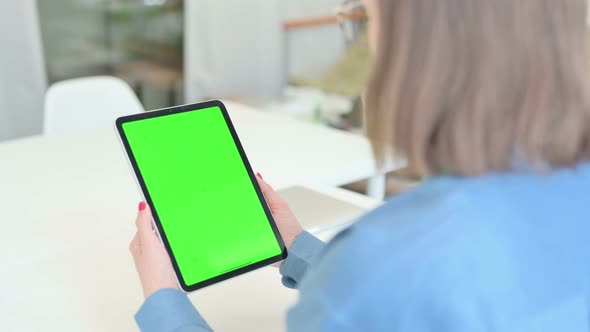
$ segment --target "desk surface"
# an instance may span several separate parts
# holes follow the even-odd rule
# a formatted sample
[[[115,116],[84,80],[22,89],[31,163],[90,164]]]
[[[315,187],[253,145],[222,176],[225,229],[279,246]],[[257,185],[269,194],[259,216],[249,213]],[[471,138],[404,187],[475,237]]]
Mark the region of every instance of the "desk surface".
[[[2,263],[0,307],[0,330],[32,331],[40,329],[48,331],[126,331],[135,329],[132,317],[142,300],[140,287],[127,247],[134,231],[135,208],[140,196],[112,127],[94,131],[51,137],[38,137],[0,144],[0,205],[2,230],[0,236],[0,259]],[[373,175],[374,167],[368,142],[360,137],[320,127],[312,126],[231,104],[228,109],[254,169],[262,172],[267,180],[280,189],[299,183],[311,183],[336,185]],[[254,323],[269,324],[270,329],[283,319],[284,309],[297,298],[295,293],[282,287],[276,269],[265,268],[195,293],[191,298],[216,327],[223,331],[228,319],[246,326]],[[251,305],[252,298],[256,298],[256,306]]]
[[[242,105],[226,102],[229,113],[253,168],[259,171],[278,188],[282,188],[301,183],[314,183],[332,186],[349,183],[375,175],[375,164],[369,142],[362,136],[320,126],[300,122],[280,115],[262,112]],[[9,188],[4,188],[0,194],[8,192],[12,195],[16,194],[11,190],[22,188],[22,184],[15,183],[39,181],[32,186],[37,187],[37,183],[63,185],[65,175],[71,182],[90,178],[90,172],[98,172],[95,176],[102,176],[112,183],[127,185],[133,182],[127,167],[123,167],[124,157],[113,128],[104,128],[91,131],[49,137],[41,136],[0,143],[0,183],[5,184],[4,180],[8,180]],[[403,166],[403,162],[391,164],[390,170]]]

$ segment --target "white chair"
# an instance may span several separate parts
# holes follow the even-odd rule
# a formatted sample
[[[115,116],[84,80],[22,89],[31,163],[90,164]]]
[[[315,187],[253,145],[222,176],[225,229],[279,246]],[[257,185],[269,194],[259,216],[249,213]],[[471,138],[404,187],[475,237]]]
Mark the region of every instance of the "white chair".
[[[143,112],[144,108],[128,84],[122,80],[115,77],[101,76],[75,79],[59,82],[51,86],[48,90],[45,97],[45,111],[44,134],[54,134],[112,125],[117,117]]]

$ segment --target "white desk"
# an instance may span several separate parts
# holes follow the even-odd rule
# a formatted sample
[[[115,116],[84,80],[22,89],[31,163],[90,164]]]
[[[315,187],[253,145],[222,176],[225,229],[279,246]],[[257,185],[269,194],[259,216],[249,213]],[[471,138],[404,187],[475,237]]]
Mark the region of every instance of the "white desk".
[[[139,194],[112,127],[90,132],[53,137],[39,137],[0,144],[0,205],[2,230],[0,234],[1,287],[0,306],[0,331],[134,331],[133,315],[141,302],[141,291],[128,250],[128,244],[134,232],[134,221]],[[362,138],[332,130],[303,124],[231,104],[229,111],[255,170],[261,171],[267,180],[280,189],[299,183],[339,184],[372,175],[374,167],[368,143]],[[295,300],[297,294],[282,287],[276,270],[264,269],[207,289],[190,296],[215,327],[225,331],[239,322],[241,327],[267,323],[270,330],[283,319],[283,309]]]

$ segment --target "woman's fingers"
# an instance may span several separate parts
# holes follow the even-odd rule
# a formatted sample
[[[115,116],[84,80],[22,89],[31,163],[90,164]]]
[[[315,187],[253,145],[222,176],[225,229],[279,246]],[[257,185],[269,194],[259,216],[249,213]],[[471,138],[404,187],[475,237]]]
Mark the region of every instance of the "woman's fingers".
[[[152,224],[152,218],[150,209],[146,202],[141,202],[139,205],[139,210],[136,222],[138,236],[140,241],[144,240],[148,240],[154,236]]]
[[[259,173],[256,173],[257,180],[269,206],[272,211],[279,210],[287,208],[287,204],[277,192],[265,181]]]
[[[265,195],[271,195],[275,193],[271,186],[265,182],[260,173],[256,173],[256,177],[261,189]]]
[[[133,256],[134,256],[140,253],[140,245],[139,240],[138,233],[136,233],[132,240],[130,244],[129,249]]]

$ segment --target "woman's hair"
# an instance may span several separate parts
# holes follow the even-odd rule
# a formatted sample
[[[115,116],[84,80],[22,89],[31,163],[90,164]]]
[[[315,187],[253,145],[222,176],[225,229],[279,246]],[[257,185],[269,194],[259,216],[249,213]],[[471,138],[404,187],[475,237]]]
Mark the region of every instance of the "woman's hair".
[[[513,169],[515,160],[520,160],[530,168],[571,166],[590,157],[590,107],[587,82],[588,72],[586,48],[586,0],[377,0],[377,9],[373,15],[379,25],[374,62],[365,97],[367,133],[372,142],[380,164],[392,153],[404,155],[412,168],[421,174],[449,173],[468,176]]]

